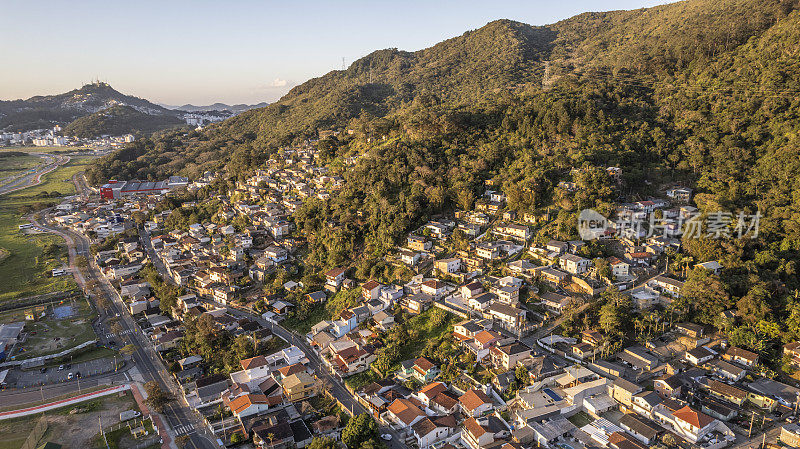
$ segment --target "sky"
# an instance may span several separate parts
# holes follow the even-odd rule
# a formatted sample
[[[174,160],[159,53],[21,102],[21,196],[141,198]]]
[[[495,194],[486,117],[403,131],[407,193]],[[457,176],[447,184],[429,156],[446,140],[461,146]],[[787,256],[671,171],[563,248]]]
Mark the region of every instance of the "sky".
[[[99,77],[117,90],[166,105],[273,102],[297,84],[342,67],[375,50],[392,47],[412,51],[428,47],[440,41],[480,27],[493,20],[506,18],[536,25],[552,23],[583,12],[647,7],[669,2],[665,0],[518,0],[366,1],[346,0],[328,1],[214,0],[146,0],[124,1],[0,0],[0,54],[5,62],[0,69],[0,99],[6,100],[67,92]]]

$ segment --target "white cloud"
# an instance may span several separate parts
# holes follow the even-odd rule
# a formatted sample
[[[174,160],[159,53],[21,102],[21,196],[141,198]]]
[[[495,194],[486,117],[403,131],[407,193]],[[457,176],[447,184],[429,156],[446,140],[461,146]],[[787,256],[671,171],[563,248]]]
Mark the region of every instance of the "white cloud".
[[[284,87],[288,86],[289,82],[288,81],[284,79],[276,78],[270,84],[269,82],[269,87]]]

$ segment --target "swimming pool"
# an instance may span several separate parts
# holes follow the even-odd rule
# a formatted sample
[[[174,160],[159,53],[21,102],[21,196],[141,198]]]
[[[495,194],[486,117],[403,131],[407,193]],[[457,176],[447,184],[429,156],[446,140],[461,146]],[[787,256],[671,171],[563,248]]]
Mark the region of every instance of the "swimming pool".
[[[552,399],[557,402],[562,400],[562,398],[556,393],[552,390],[548,388],[545,388],[541,390],[546,394]]]

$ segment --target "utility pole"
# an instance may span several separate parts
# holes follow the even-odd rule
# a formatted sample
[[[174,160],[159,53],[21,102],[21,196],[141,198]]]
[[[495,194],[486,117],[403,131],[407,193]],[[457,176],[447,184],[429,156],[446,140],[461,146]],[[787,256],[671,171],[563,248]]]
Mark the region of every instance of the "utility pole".
[[[748,438],[750,438],[752,432],[752,428],[754,419],[754,414],[755,413],[751,412],[751,419],[749,428],[748,433]]]
[[[102,427],[101,421],[101,417],[99,415],[98,418],[100,432],[103,437],[107,447],[107,449],[110,449],[107,439]]]

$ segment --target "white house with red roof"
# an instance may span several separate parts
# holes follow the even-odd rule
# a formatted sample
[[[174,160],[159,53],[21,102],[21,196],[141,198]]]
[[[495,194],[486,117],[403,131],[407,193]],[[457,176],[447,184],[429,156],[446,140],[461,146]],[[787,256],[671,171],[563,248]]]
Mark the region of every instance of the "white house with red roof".
[[[654,408],[654,417],[657,422],[691,443],[695,443],[705,436],[713,433],[717,433],[717,439],[723,443],[721,448],[736,439],[732,431],[728,428],[719,420],[687,406],[674,410],[667,406],[660,404]]]

